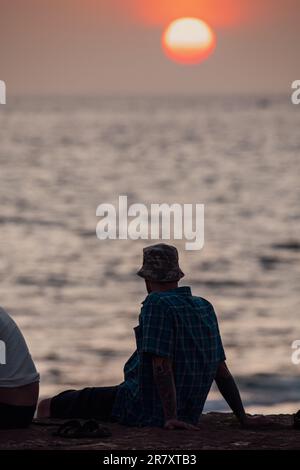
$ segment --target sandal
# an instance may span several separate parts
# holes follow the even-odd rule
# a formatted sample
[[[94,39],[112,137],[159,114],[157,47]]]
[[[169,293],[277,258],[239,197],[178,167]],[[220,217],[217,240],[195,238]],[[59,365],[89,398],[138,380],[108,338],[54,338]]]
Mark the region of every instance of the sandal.
[[[104,438],[109,437],[112,435],[109,429],[101,425],[95,420],[90,420],[86,421],[81,424],[79,420],[71,420],[62,424],[58,429],[53,435],[65,438],[100,438],[98,437]]]
[[[52,435],[57,436],[65,438],[76,438],[80,437],[81,427],[80,421],[76,420],[71,420],[66,422],[59,426],[59,427],[55,433]]]
[[[84,437],[88,438],[109,437],[112,435],[109,429],[101,425],[95,420],[89,420],[85,422],[84,422],[81,428],[81,429],[80,433],[82,438]]]

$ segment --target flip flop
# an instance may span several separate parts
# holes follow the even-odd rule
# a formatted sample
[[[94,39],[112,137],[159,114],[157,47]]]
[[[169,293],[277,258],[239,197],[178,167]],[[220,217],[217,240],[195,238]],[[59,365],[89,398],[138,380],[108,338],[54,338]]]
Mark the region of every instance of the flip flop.
[[[95,420],[90,420],[86,421],[81,424],[79,420],[71,420],[62,424],[58,429],[53,435],[58,437],[69,438],[73,439],[74,438],[78,439],[87,438],[104,438],[109,437],[112,435],[109,429],[101,425]]]
[[[80,437],[81,429],[81,425],[80,421],[76,420],[70,420],[60,425],[56,432],[52,434],[55,436],[66,438],[76,438]]]
[[[96,438],[103,437],[101,438],[110,437],[112,434],[109,429],[101,425],[95,420],[88,420],[82,424],[80,432],[80,437],[92,438]]]

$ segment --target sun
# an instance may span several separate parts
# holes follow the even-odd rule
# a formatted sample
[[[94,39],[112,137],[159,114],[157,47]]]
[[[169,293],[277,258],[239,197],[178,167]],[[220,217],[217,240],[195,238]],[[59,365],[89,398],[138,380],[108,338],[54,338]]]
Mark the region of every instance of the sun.
[[[197,64],[207,59],[213,52],[216,46],[216,37],[214,31],[203,21],[197,18],[185,17],[187,18],[181,18],[171,22],[164,32],[162,38],[162,43],[164,51],[168,58],[176,62],[183,64]]]

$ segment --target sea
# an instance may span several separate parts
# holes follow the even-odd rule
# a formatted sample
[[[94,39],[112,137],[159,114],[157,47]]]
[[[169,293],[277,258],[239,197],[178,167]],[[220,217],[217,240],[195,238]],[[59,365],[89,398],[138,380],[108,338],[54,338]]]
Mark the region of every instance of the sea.
[[[136,274],[142,262],[142,248],[158,240],[99,240],[96,235],[98,205],[104,203],[118,205],[119,195],[127,195],[128,204],[139,203],[149,207],[151,203],[205,204],[205,240],[202,250],[186,251],[185,240],[169,240],[179,249],[181,266],[186,275],[180,285],[191,285],[194,294],[208,299],[215,307],[229,367],[237,382],[247,410],[252,413],[290,413],[300,408],[300,365],[293,358],[293,343],[300,339],[300,162],[300,107],[292,104],[289,96],[78,96],[10,97],[0,112],[0,305],[10,313],[22,330],[41,376],[41,396],[46,397],[70,388],[115,385],[122,381],[124,364],[135,348],[133,329],[137,324],[142,301],[146,295],[144,283]],[[204,411],[224,411],[228,409],[217,389],[212,387]]]

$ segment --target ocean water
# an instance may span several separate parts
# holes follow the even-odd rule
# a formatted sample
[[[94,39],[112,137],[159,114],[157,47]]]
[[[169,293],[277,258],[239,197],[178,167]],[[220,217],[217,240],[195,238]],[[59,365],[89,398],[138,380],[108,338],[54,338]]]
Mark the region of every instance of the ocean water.
[[[183,241],[176,241],[186,278],[181,284],[192,286],[194,293],[209,299],[214,305],[218,316],[229,367],[236,378],[249,411],[293,411],[300,406],[300,366],[291,363],[291,343],[300,337],[300,239],[299,181],[300,127],[300,108],[291,104],[288,97],[191,97],[163,97],[15,98],[0,108],[0,251],[0,302],[12,315],[23,331],[41,375],[41,395],[46,396],[68,388],[119,383],[122,379],[122,366],[135,347],[133,331],[145,293],[143,281],[134,274],[140,266],[142,247],[152,242],[124,240],[99,241],[96,237],[96,208],[101,202],[117,203],[119,194],[127,194],[129,203],[205,203],[205,245],[201,251],[185,251]],[[212,390],[205,410],[222,410],[227,409],[216,390]]]

